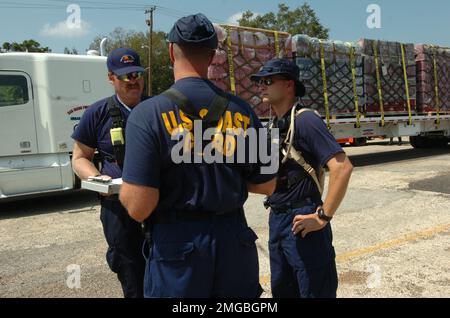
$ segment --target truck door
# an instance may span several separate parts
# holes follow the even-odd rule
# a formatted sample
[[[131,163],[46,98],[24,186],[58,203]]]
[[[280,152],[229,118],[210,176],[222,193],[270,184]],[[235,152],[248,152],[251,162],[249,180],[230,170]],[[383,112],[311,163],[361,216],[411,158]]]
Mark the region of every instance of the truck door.
[[[30,77],[25,73],[17,71],[0,71],[0,146],[0,156],[11,156],[37,153],[37,140],[34,113],[33,95]]]

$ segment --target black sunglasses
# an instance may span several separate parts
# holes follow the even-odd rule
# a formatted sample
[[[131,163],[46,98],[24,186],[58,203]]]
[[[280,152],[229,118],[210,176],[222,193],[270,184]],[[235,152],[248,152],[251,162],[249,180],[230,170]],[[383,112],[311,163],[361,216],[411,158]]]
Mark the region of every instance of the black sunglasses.
[[[132,79],[137,79],[135,80],[142,78],[144,74],[144,72],[133,72],[131,73],[130,73],[118,76],[116,74],[117,79],[121,81],[128,82]]]
[[[260,79],[258,82],[259,85],[265,84],[263,85],[269,86],[273,84],[274,82],[272,78],[268,78],[266,79]]]

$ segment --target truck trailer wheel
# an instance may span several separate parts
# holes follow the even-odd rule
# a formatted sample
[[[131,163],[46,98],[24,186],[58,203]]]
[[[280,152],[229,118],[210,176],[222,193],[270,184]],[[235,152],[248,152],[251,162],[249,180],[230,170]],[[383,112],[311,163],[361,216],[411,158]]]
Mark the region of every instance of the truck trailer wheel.
[[[412,147],[417,148],[425,148],[423,138],[422,136],[410,136],[409,140]]]
[[[448,144],[448,138],[436,136],[437,137],[421,136],[411,136],[410,139],[410,144],[415,148],[443,148],[447,146]]]
[[[353,143],[351,144],[354,146],[363,146],[367,144],[367,138],[365,137],[361,137],[359,138],[355,138]]]

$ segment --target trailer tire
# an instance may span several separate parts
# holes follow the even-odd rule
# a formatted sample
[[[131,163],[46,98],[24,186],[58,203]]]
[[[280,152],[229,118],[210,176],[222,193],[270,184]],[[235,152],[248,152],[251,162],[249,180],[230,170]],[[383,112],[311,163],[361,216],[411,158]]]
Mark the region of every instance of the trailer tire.
[[[433,143],[432,141],[433,147],[438,148],[443,148],[447,147],[448,143],[448,139],[444,137],[440,138],[434,138]]]
[[[367,144],[367,138],[365,137],[361,137],[359,138],[355,138],[353,144],[355,146],[363,146]]]
[[[445,148],[448,144],[448,139],[443,137],[439,137],[417,136],[411,136],[410,139],[410,144],[415,148]]]
[[[426,146],[425,147],[424,137],[422,136],[410,136],[409,141],[410,139],[410,143],[413,148],[417,148],[417,149],[421,148],[425,148]]]

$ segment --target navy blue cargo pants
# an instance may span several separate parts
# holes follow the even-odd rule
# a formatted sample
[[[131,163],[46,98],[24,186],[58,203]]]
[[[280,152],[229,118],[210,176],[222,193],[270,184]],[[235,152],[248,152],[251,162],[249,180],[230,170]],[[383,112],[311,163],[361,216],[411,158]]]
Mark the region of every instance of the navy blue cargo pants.
[[[269,247],[271,274],[271,286],[273,298],[335,298],[338,285],[338,280],[335,261],[335,252],[332,243],[332,231],[329,222],[322,230],[308,233],[304,239],[300,234],[296,235],[292,233],[293,220],[295,215],[305,215],[315,213],[318,204],[308,199],[303,207],[294,209],[281,210],[271,209],[269,220]]]
[[[182,221],[166,224],[152,224],[151,229],[151,241],[147,242],[145,250],[148,256],[145,275],[144,292],[144,297],[207,298],[211,297],[242,298],[252,298],[259,297],[262,291],[259,281],[259,269],[256,242],[257,237],[253,230],[248,226],[243,212],[233,213],[196,220]]]
[[[111,270],[116,273],[121,284],[125,298],[139,298],[143,297],[143,284],[145,269],[145,260],[142,254],[142,246],[144,239],[142,231],[141,224],[132,219],[117,198],[101,198],[101,212],[100,217],[103,227],[105,237],[108,244],[108,249],[106,255],[107,262]]]

